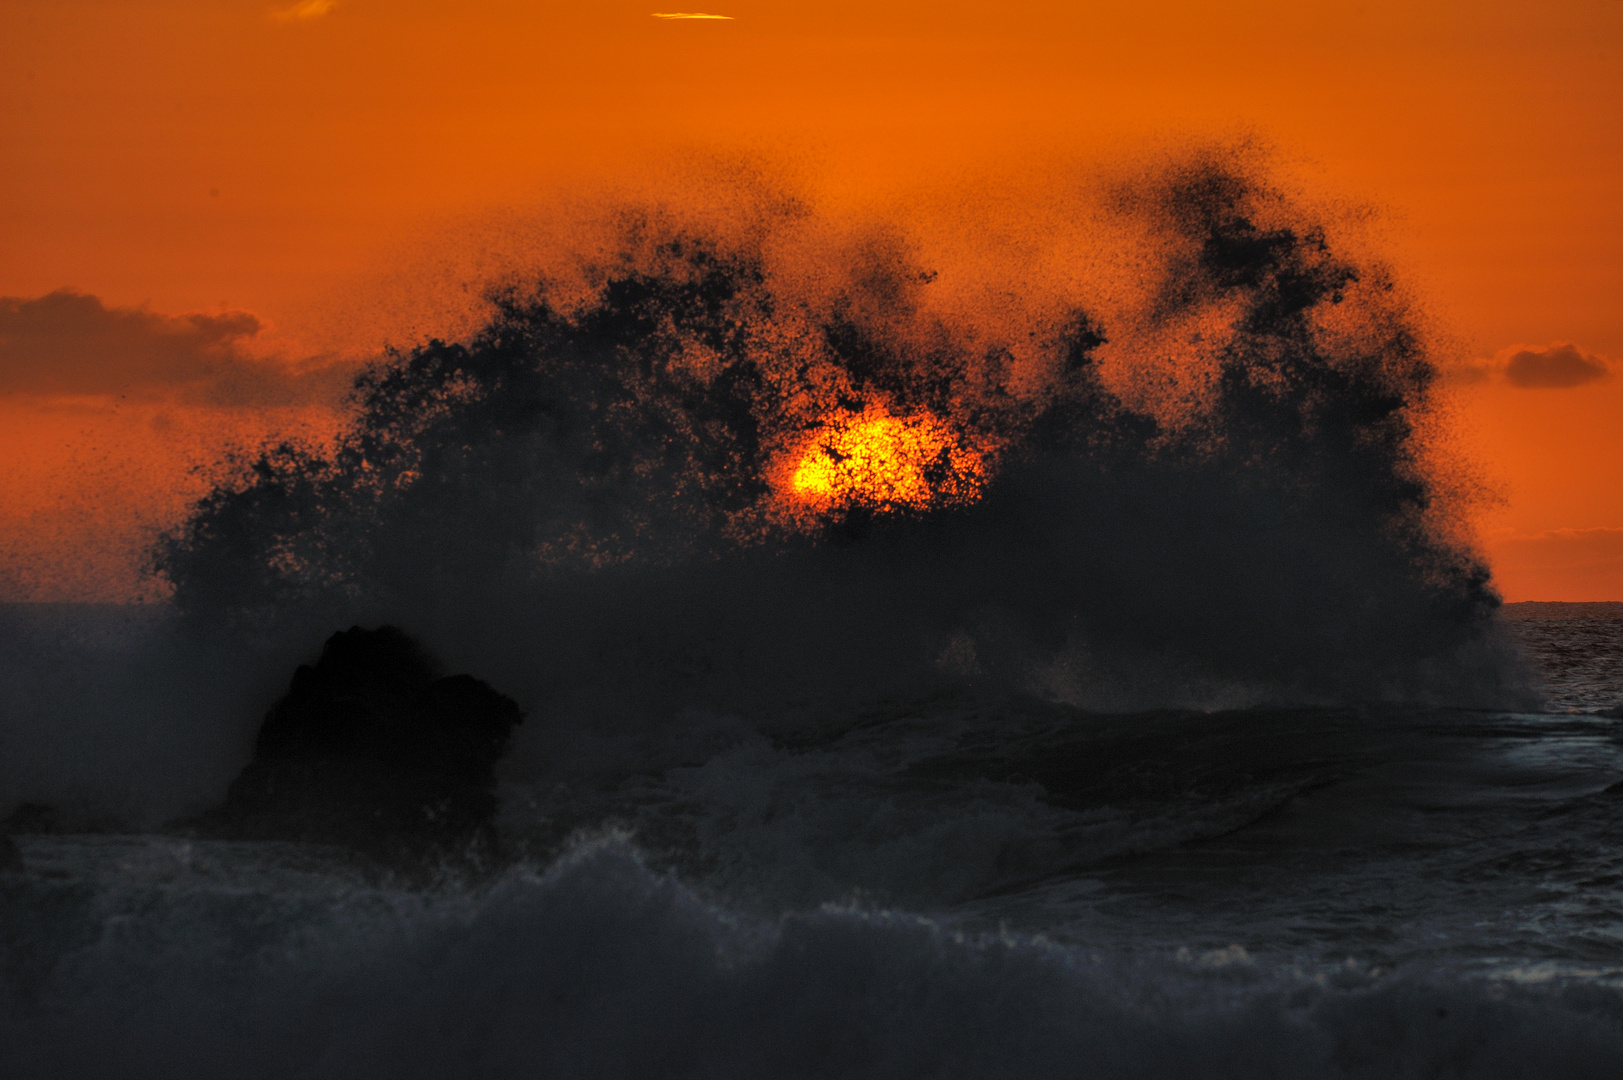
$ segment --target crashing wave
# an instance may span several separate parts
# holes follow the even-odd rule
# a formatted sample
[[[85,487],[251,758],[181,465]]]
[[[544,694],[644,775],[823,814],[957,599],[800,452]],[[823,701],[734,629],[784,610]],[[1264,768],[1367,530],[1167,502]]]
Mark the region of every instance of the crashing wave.
[[[773,254],[771,235],[632,220],[612,254],[588,265],[580,289],[511,281],[492,293],[489,322],[466,342],[433,341],[390,356],[357,379],[352,422],[334,447],[274,446],[204,500],[155,555],[181,609],[196,623],[321,631],[359,619],[398,621],[507,684],[580,712],[610,684],[615,708],[746,707],[754,695],[921,693],[947,685],[1006,686],[1090,705],[1103,685],[1161,684],[1142,704],[1193,703],[1178,687],[1219,686],[1218,704],[1244,699],[1503,701],[1516,690],[1491,625],[1497,602],[1485,565],[1461,542],[1424,451],[1436,371],[1383,271],[1338,255],[1323,228],[1274,189],[1218,156],[1191,160],[1140,181],[1117,210],[1141,223],[1142,296],[1131,311],[1033,305],[1011,333],[984,331],[928,302],[935,273],[886,248],[814,289]],[[1149,366],[1103,360],[1144,354]]]

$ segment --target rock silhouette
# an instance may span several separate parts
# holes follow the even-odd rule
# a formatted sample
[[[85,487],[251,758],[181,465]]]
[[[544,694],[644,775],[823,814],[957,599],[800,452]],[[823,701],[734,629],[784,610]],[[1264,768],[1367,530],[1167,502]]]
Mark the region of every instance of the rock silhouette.
[[[93,827],[85,827],[87,823],[72,820],[56,808],[42,803],[24,802],[15,807],[0,824],[0,833],[8,836],[22,834],[47,834],[77,831],[98,831]],[[78,830],[73,825],[80,825]]]
[[[24,863],[20,852],[11,838],[3,833],[0,833],[0,872],[21,872],[24,868]]]
[[[225,805],[205,823],[214,831],[242,839],[280,839],[339,844],[384,857],[488,851],[494,845],[495,765],[507,749],[513,728],[523,720],[515,702],[469,674],[435,677],[432,663],[417,642],[394,626],[352,628],[329,637],[316,664],[297,668],[288,691],[272,708],[260,728],[254,757],[232,784]]]

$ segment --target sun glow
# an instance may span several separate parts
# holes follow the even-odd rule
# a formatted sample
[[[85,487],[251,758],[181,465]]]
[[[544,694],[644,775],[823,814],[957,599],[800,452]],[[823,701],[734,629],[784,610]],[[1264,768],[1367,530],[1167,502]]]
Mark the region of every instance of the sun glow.
[[[962,447],[954,433],[939,421],[930,416],[895,417],[876,409],[850,419],[834,421],[824,426],[801,454],[789,483],[795,496],[817,505],[859,505],[922,509],[936,504],[970,501],[979,493],[986,468],[982,453]]]

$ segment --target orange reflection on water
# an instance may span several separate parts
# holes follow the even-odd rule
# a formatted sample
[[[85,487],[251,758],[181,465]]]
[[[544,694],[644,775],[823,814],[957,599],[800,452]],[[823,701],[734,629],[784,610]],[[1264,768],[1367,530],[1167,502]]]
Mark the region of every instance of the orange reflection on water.
[[[827,423],[801,455],[790,480],[792,492],[813,504],[922,508],[937,504],[967,501],[978,495],[986,468],[982,453],[962,447],[953,431],[931,416],[895,417],[881,410],[871,409],[854,418]]]

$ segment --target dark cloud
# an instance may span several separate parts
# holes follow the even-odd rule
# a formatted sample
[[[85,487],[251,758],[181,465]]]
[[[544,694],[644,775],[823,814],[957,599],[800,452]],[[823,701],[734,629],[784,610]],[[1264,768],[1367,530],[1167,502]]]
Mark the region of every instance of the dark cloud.
[[[1512,385],[1523,388],[1569,388],[1579,386],[1605,378],[1610,373],[1605,359],[1584,353],[1572,343],[1555,343],[1543,348],[1521,349],[1510,356],[1504,370],[1505,379]]]
[[[252,358],[243,348],[263,327],[255,315],[241,311],[170,316],[138,308],[109,308],[96,296],[61,290],[36,299],[0,297],[0,393],[62,395],[134,394],[140,396],[176,396],[190,401],[223,405],[295,404],[330,397],[348,383],[349,371],[328,366],[297,374],[279,363]]]

